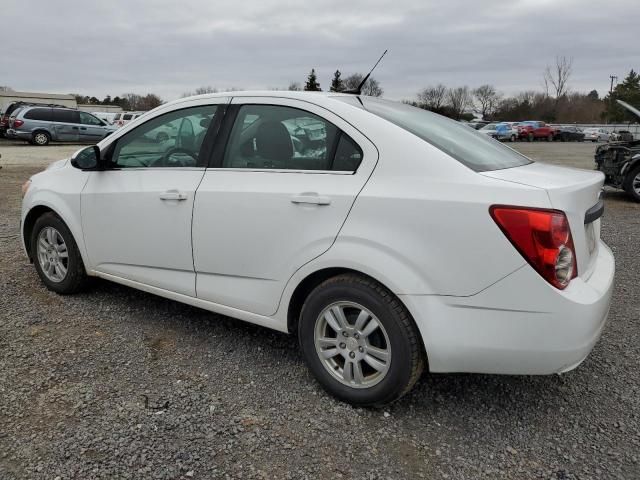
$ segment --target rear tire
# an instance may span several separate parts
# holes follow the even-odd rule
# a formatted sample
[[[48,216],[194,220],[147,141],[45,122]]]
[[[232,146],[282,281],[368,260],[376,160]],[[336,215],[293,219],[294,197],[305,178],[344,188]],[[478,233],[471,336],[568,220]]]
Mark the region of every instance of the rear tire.
[[[304,303],[299,321],[299,341],[304,358],[313,375],[325,390],[345,402],[361,406],[378,406],[390,403],[400,398],[410,390],[421,375],[425,363],[420,334],[411,316],[396,296],[384,287],[371,279],[356,274],[345,274],[328,279],[313,290]]]
[[[64,222],[54,212],[48,212],[39,217],[34,224],[30,240],[30,250],[37,273],[42,281],[48,289],[60,294],[70,294],[79,291],[89,282],[78,247],[70,231]]]
[[[35,145],[40,146],[45,146],[49,144],[51,139],[49,134],[47,132],[39,131],[38,131],[33,133],[32,139],[32,143]]]
[[[626,176],[623,185],[624,190],[637,202],[640,202],[640,165],[636,165]]]

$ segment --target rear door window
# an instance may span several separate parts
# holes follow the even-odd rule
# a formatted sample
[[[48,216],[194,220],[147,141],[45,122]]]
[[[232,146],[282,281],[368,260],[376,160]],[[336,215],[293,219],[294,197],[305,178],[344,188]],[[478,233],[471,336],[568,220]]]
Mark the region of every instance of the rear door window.
[[[239,110],[230,137],[223,162],[223,168],[330,171],[335,170],[354,172],[362,161],[362,150],[352,139],[330,122],[310,112],[293,107],[261,104],[262,105],[242,105]]]
[[[64,123],[72,123],[76,124],[80,123],[79,111],[68,109],[53,109],[53,121]]]

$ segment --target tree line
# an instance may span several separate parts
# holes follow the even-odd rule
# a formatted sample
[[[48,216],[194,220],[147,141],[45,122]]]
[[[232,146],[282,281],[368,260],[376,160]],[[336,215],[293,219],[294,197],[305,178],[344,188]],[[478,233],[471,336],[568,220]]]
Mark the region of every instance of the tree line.
[[[529,90],[523,91],[511,96],[502,95],[493,85],[485,84],[473,89],[467,86],[450,87],[440,84],[424,88],[418,92],[415,99],[404,101],[406,103],[459,120],[471,120],[477,116],[490,121],[518,121],[530,119],[541,120],[552,123],[596,123],[605,122],[618,123],[639,121],[635,116],[617,104],[616,100],[620,99],[636,106],[640,106],[640,77],[634,70],[604,98],[601,98],[596,90],[592,90],[588,93],[572,92],[570,88],[570,81],[573,70],[573,62],[571,58],[557,57],[554,65],[546,68],[542,76],[543,91]]]
[[[119,106],[125,111],[147,111],[157,107],[164,103],[162,99],[157,95],[150,93],[145,95],[141,95],[132,93],[127,93],[120,96],[111,97],[109,94],[101,100],[93,96],[85,96],[77,94],[71,94],[75,97],[77,104],[108,105]]]

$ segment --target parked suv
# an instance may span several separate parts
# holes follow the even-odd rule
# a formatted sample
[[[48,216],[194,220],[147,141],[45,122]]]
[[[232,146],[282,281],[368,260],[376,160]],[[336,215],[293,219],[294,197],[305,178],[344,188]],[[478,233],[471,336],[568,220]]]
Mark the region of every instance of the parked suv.
[[[548,141],[553,141],[557,133],[556,129],[542,121],[526,121],[518,123],[519,139],[531,141],[538,139],[544,139]]]
[[[36,106],[30,106],[19,109],[9,120],[9,127],[6,137],[22,139],[34,144],[43,146],[49,144],[50,141],[79,142],[88,142],[95,143],[115,131],[116,127],[110,125],[89,113],[63,107],[55,108]]]

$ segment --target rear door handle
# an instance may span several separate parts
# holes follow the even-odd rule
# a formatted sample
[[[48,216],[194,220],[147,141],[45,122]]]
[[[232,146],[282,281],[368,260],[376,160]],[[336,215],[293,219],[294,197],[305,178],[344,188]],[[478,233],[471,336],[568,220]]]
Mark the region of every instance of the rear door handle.
[[[328,205],[331,203],[331,199],[326,196],[322,196],[315,193],[304,193],[302,194],[295,195],[291,198],[291,202],[295,204],[307,204],[324,205]]]
[[[159,198],[162,200],[169,200],[182,201],[187,199],[188,198],[187,194],[182,193],[177,191],[167,191],[161,194],[160,194]]]

